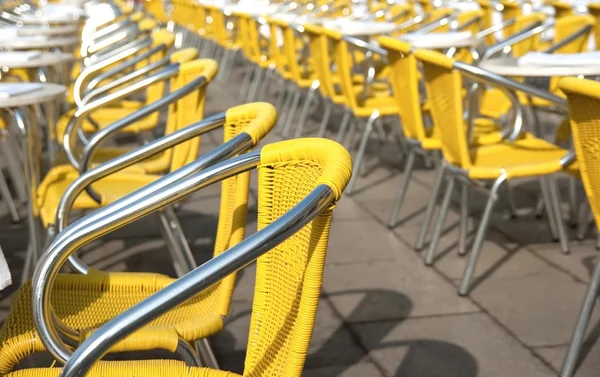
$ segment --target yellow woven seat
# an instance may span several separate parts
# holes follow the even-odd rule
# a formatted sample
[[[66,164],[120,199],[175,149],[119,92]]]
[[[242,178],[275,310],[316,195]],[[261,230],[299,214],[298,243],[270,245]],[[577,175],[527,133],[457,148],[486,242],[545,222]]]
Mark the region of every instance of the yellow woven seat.
[[[110,361],[98,363],[92,371],[86,375],[89,377],[105,377],[109,376],[132,377],[240,377],[239,375],[231,372],[206,368],[190,367],[183,362],[175,360],[146,360],[142,361]],[[26,369],[13,372],[7,375],[7,377],[58,377],[62,368],[54,367],[56,368],[38,368]]]
[[[92,269],[88,275],[60,274],[53,289],[53,306],[58,317],[67,325],[82,332],[82,337],[130,307],[168,285],[173,279],[164,275],[149,273],[105,273]],[[191,341],[212,335],[220,330],[223,324],[219,306],[220,293],[218,285],[213,288],[205,291],[183,305],[159,318],[142,331],[133,334],[131,338],[117,345],[113,351],[165,349],[175,353],[179,337]],[[26,283],[15,295],[9,315],[0,331],[0,374],[4,375],[9,372],[26,356],[45,350],[34,327],[31,311],[31,283]]]

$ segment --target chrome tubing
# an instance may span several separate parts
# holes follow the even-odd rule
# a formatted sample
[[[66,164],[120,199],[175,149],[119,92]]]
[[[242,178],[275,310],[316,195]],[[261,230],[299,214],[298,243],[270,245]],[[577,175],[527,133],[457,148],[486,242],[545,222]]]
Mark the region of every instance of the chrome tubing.
[[[137,25],[132,25],[102,40],[97,43],[86,46],[86,56],[96,53],[117,43],[127,38],[136,38],[140,33],[138,29]]]
[[[113,64],[114,64],[127,57],[134,55],[142,49],[151,45],[152,41],[148,40],[147,42],[140,46],[131,47],[120,52],[108,58],[90,66],[84,69],[75,81],[73,91],[74,98],[76,103],[81,103],[81,100],[83,92],[83,86],[90,76]]]
[[[111,135],[141,119],[142,119],[153,113],[161,110],[178,100],[194,91],[207,85],[208,81],[205,76],[200,76],[179,89],[150,104],[149,104],[119,120],[112,123],[106,127],[101,129],[93,135],[89,142],[84,148],[81,160],[80,169],[80,173],[84,173],[89,169],[94,153],[99,145]],[[85,190],[91,198],[100,204],[102,197],[89,186]]]
[[[92,79],[85,89],[84,94],[86,95],[92,90],[96,88],[102,81],[106,80],[119,73],[129,68],[134,67],[138,63],[148,58],[164,49],[165,51],[167,47],[163,44],[155,46],[132,58],[113,68],[112,68]],[[164,66],[167,63],[163,63]],[[131,74],[136,72],[132,72]]]
[[[72,144],[75,138],[76,131],[79,129],[79,125],[85,116],[97,108],[112,103],[155,83],[164,80],[174,77],[179,72],[179,63],[173,63],[152,76],[139,81],[132,85],[109,94],[83,106],[77,110],[71,119],[67,127],[63,140],[63,147],[71,164],[78,169],[80,165],[78,160],[75,156]]]
[[[113,89],[117,88],[123,85],[128,82],[136,79],[150,73],[158,68],[162,68],[170,63],[170,58],[167,57],[150,64],[146,66],[127,75],[121,77],[99,88],[89,91],[81,101],[81,104],[78,104],[78,107],[84,105],[88,103],[93,99],[102,95],[108,92]],[[108,74],[107,78],[111,76]],[[90,88],[91,84],[87,86]]]
[[[341,38],[351,44],[362,49],[376,53],[383,56],[387,56],[387,51],[378,45],[373,42],[367,42],[358,38],[353,37],[345,35]]]
[[[496,54],[503,51],[507,47],[509,47],[519,42],[523,41],[543,32],[553,27],[555,23],[554,21],[550,21],[545,23],[535,22],[532,25],[520,32],[515,35],[510,36],[504,40],[497,43],[486,50],[481,59],[481,61],[487,60]]]
[[[198,190],[211,184],[249,170],[258,165],[260,161],[260,151],[255,151],[222,162],[200,171],[206,164],[207,155],[177,170],[162,177],[148,185],[74,222],[57,235],[46,249],[34,273],[32,292],[34,323],[43,344],[56,359],[63,363],[68,360],[72,352],[63,342],[56,327],[53,318],[50,297],[53,284],[57,274],[69,255],[85,244],[150,213],[180,200]],[[244,133],[235,137],[236,143],[228,143],[212,152],[226,156],[236,154],[253,145],[249,134]],[[238,142],[246,139],[246,143]]]
[[[557,42],[544,51],[544,53],[553,53],[565,46],[574,41],[578,38],[591,31],[592,29],[592,25],[586,25],[578,30],[572,34]]]
[[[112,345],[153,320],[196,295],[230,274],[246,266],[284,241],[308,223],[335,201],[335,195],[328,185],[319,185],[304,199],[289,211],[269,225],[223,253],[205,263],[176,281],[164,289],[154,294],[103,325],[77,348],[62,370],[61,377],[83,377],[97,361],[109,350]]]
[[[480,40],[481,39],[491,34],[495,33],[515,24],[517,20],[516,18],[513,18],[494,25],[477,33],[474,35],[474,39]]]
[[[141,32],[136,35],[125,39],[118,42],[109,48],[104,49],[84,59],[84,63],[87,67],[92,64],[96,64],[101,61],[110,57],[126,49],[137,46],[143,44],[147,41],[152,39],[146,32]]]

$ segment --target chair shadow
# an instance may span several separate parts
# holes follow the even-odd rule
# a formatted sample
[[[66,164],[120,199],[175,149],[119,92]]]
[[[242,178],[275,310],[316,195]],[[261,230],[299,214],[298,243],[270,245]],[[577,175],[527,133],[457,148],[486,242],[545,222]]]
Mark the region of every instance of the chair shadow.
[[[405,341],[385,341],[386,337],[410,315],[413,305],[411,299],[400,293],[387,290],[367,289],[365,290],[352,290],[323,294],[327,297],[362,294],[362,299],[356,307],[325,342],[309,352],[305,366],[305,375],[311,375],[311,370],[327,367],[329,376],[334,377],[341,376],[351,369],[353,365],[361,362],[367,352],[389,348],[406,347],[407,350],[395,371],[393,376],[445,377],[450,376],[473,377],[478,375],[479,369],[477,361],[469,351],[455,344],[446,341],[431,339],[413,339]],[[245,350],[236,349],[235,338],[226,325],[225,330],[218,335],[220,347],[216,349],[218,358],[224,369],[238,373],[243,373]],[[363,341],[346,323],[373,324],[369,327],[368,342]],[[349,338],[353,342],[352,347],[358,349],[355,362],[351,362],[343,356],[350,348],[348,344]],[[244,311],[228,319],[227,323],[231,324],[236,321],[249,321],[250,311]],[[377,315],[396,319],[369,322],[366,318],[372,317],[375,312]]]

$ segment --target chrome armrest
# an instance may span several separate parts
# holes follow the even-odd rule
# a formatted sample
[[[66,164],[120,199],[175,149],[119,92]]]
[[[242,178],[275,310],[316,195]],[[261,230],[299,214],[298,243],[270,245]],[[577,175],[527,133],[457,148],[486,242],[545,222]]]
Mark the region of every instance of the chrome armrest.
[[[141,49],[145,48],[151,45],[152,39],[145,34],[140,34],[135,38],[128,38],[121,41],[117,43],[109,49],[105,51],[100,51],[97,53],[84,58],[83,62],[85,67],[88,67],[92,65],[97,64],[122,52],[131,49],[136,48],[141,51]]]
[[[133,24],[124,29],[101,40],[96,43],[85,46],[85,56],[89,55],[110,47],[119,42],[125,39],[134,37],[133,38],[137,37],[140,33],[137,25]]]
[[[592,29],[592,25],[586,25],[570,35],[555,43],[544,51],[546,53],[554,53],[559,49],[567,45],[583,35],[590,32]]]
[[[483,61],[490,58],[496,54],[501,52],[507,47],[509,47],[517,43],[528,39],[549,29],[553,27],[555,23],[554,21],[550,21],[545,23],[536,22],[527,28],[501,41],[487,49],[483,55],[481,60]]]
[[[76,103],[78,107],[87,102],[86,99],[92,90],[109,90],[130,80],[141,76],[159,67],[162,67],[170,62],[170,58],[163,58],[156,62],[143,67],[140,70],[134,71],[125,76],[111,82],[97,89],[96,88],[100,83],[125,70],[133,67],[138,63],[149,58],[156,53],[166,49],[166,45],[162,44],[152,48],[133,58],[127,60],[123,63],[115,67],[104,72],[91,80],[84,91],[85,97],[81,101],[81,103]],[[114,84],[119,80],[119,84]],[[109,86],[111,88],[104,89]],[[126,80],[122,79],[129,78]]]
[[[135,23],[131,19],[127,18],[127,19],[111,24],[94,32],[87,38],[89,42],[93,43],[102,39],[110,34],[117,32],[121,29],[125,28]]]
[[[77,109],[70,121],[67,127],[63,142],[63,146],[70,162],[75,168],[79,169],[80,165],[78,160],[75,156],[73,148],[73,143],[81,122],[84,118],[94,110],[98,108],[109,104],[124,98],[145,88],[150,85],[173,77],[178,73],[179,65],[177,62],[166,67],[162,70],[151,76],[137,82],[127,87],[116,91],[89,103]]]
[[[376,42],[369,42],[353,37],[344,35],[342,39],[352,45],[360,48],[364,50],[372,52],[383,56],[387,56],[387,51],[379,46]]]
[[[72,353],[61,341],[51,319],[50,293],[56,274],[68,256],[86,243],[153,211],[180,200],[198,190],[256,167],[260,162],[260,151],[255,151],[222,162],[203,170],[184,177],[168,185],[164,184],[174,172],[135,192],[71,224],[53,240],[44,254],[34,275],[33,300],[34,323],[44,345],[62,362],[67,362],[61,376],[84,376],[96,361],[104,355],[113,344],[160,315],[192,297],[233,272],[242,268],[285,240],[311,221],[334,202],[335,194],[328,185],[319,185],[303,200],[274,222],[218,256],[210,260],[162,290],[108,322],[95,332]]]
[[[89,142],[84,148],[79,169],[80,173],[84,173],[88,170],[95,151],[102,142],[112,135],[139,120],[144,118],[153,113],[161,110],[183,97],[196,90],[209,84],[205,76],[201,76],[175,91],[150,104],[149,104],[119,120],[112,123],[106,127],[101,129],[93,135]],[[98,203],[101,203],[101,198],[89,185],[86,189],[87,193]]]
[[[80,193],[93,183],[107,176],[159,153],[176,145],[215,129],[223,125],[225,121],[225,117],[226,113],[219,113],[175,132],[164,136],[151,142],[97,166],[92,169],[81,174],[67,189],[61,198],[57,210],[56,221],[57,233],[62,232],[67,225],[69,212]],[[82,274],[87,274],[89,270],[88,266],[72,254],[68,259],[68,264],[78,272]]]
[[[530,97],[537,97],[546,100],[559,108],[569,111],[566,100],[549,92],[493,73],[478,67],[459,61],[455,61],[453,67],[461,72],[463,76],[473,81],[499,88],[507,93],[515,111],[514,125],[510,131],[506,130],[502,135],[514,141],[521,132],[523,121],[522,111],[517,97],[514,92],[520,92],[524,93]],[[574,151],[572,149],[560,160],[564,167],[574,161]]]
[[[475,16],[473,17],[462,24],[461,25],[457,25],[456,30],[462,31],[475,24],[481,22],[481,17],[479,16]]]
[[[152,41],[149,39],[135,45],[116,53],[116,54],[84,69],[80,74],[75,81],[73,91],[74,99],[76,104],[80,104],[84,88],[84,85],[93,75],[107,67],[131,56],[137,53],[143,49],[151,45]]]
[[[399,13],[393,17],[387,20],[387,22],[395,22],[403,17],[404,17],[410,13],[410,10],[406,9],[408,10],[403,11]]]
[[[473,36],[477,39],[481,39],[491,34],[495,33],[515,24],[517,20],[518,19],[514,18],[512,19],[506,20],[492,26],[477,33]]]
[[[456,19],[456,15],[451,15],[447,16],[443,16],[419,27],[419,28],[410,34],[418,34],[416,35],[425,34],[431,32],[437,29],[442,26],[449,24],[452,20]]]
[[[376,70],[375,65],[372,59],[372,53],[378,54],[384,57],[387,57],[387,51],[383,49],[375,42],[367,42],[357,38],[348,36],[343,36],[342,38],[351,45],[359,48],[366,51],[365,55],[367,63],[366,72],[365,76],[366,78],[362,93],[359,95],[364,99],[368,98],[369,92],[374,81],[376,74]]]

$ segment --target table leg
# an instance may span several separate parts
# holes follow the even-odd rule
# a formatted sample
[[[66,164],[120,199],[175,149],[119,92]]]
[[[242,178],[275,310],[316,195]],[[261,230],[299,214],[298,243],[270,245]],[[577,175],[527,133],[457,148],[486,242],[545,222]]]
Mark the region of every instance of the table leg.
[[[40,160],[39,126],[35,114],[34,109],[30,108],[14,108],[15,118],[22,131],[24,153],[25,175],[25,185],[28,204],[29,247],[31,251],[31,257],[33,262],[37,261],[41,251],[41,231],[36,214],[35,207],[36,192],[40,181],[39,158]]]

